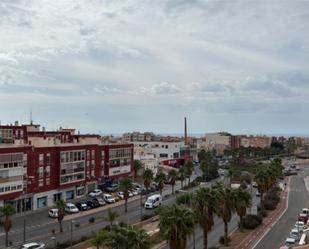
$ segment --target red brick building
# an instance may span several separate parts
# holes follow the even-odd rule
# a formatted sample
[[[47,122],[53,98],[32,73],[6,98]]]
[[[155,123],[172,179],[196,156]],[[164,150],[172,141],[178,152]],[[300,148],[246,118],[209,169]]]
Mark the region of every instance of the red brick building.
[[[67,200],[81,197],[91,191],[106,180],[115,179],[131,175],[133,164],[133,144],[107,144],[103,143],[99,135],[85,135],[75,134],[75,130],[71,129],[61,129],[58,131],[45,131],[45,129],[40,130],[40,125],[17,125],[0,126],[0,206],[6,203],[12,203],[18,212],[36,209],[54,205],[56,201],[60,198]]]

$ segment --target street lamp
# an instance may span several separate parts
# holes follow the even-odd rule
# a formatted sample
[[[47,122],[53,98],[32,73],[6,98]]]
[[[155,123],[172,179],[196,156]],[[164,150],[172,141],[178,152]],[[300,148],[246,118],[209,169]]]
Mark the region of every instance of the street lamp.
[[[70,225],[70,248],[72,249],[73,237],[73,224],[75,221],[76,220],[71,220]]]

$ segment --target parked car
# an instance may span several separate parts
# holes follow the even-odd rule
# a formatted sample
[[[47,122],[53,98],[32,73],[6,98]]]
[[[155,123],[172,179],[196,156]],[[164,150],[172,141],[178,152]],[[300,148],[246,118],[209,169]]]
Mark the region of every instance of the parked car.
[[[76,206],[79,210],[80,211],[86,211],[90,209],[90,207],[85,203],[77,203]]]
[[[99,202],[97,203],[101,206],[104,206],[106,203],[102,197],[96,197],[92,200],[97,202]]]
[[[307,215],[308,217],[309,215],[309,209],[307,208],[303,208],[302,211],[302,213]]]
[[[97,189],[93,190],[93,191],[89,193],[89,196],[93,197],[100,196],[103,194],[102,190],[98,189]]]
[[[149,197],[148,198],[144,205],[146,209],[152,209],[157,207],[161,205],[162,203],[162,199],[161,195],[157,194],[155,195],[153,195]]]
[[[113,192],[117,191],[118,187],[118,184],[114,184],[116,183],[113,184],[105,189],[106,191],[110,193]]]
[[[124,194],[121,190],[120,192],[117,192],[117,196],[121,199],[124,199]],[[128,194],[129,197],[132,197],[133,196],[132,192],[129,191]]]
[[[261,195],[261,193],[257,191],[256,194],[257,197],[260,197]]]
[[[252,182],[252,187],[257,188],[258,186],[256,182]]]
[[[58,216],[58,209],[54,208],[56,209],[50,209],[48,212],[49,217],[53,218],[57,218]]]
[[[27,243],[20,246],[19,249],[43,249],[45,248],[45,244],[44,243],[30,242],[32,243]]]
[[[113,192],[115,193],[110,193],[115,200],[116,202],[120,201],[120,199],[118,195],[116,194],[118,193]]]
[[[288,237],[285,242],[285,245],[289,247],[294,246],[296,244],[296,240],[293,238]]]
[[[303,224],[307,224],[308,218],[309,217],[305,214],[303,213],[300,213],[298,217],[298,221],[301,221],[305,223]]]
[[[289,237],[292,238],[294,238],[297,242],[300,238],[301,234],[301,232],[295,228],[293,228],[290,233]]]
[[[103,198],[106,203],[115,203],[116,201],[114,197],[110,194],[103,194]]]
[[[143,187],[139,184],[134,182],[134,183],[131,184],[136,188],[141,188]]]
[[[87,204],[91,209],[99,207],[101,205],[96,201],[93,200],[89,200],[86,202]]]
[[[129,192],[132,193],[133,196],[139,195],[139,192],[137,190],[133,189],[133,190]]]
[[[78,213],[79,211],[79,209],[72,203],[66,203],[65,212],[70,213]]]
[[[305,226],[304,222],[300,221],[298,221],[296,222],[294,227],[300,231],[303,231],[304,230],[304,226]]]

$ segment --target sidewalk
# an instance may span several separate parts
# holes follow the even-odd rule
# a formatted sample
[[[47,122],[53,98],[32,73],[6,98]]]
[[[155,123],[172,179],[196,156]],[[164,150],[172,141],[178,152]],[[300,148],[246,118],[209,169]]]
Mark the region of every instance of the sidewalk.
[[[287,210],[288,204],[289,186],[290,182],[290,178],[289,177],[288,183],[285,189],[281,192],[280,197],[281,197],[276,209],[272,211],[269,211],[267,217],[264,218],[263,221],[262,225],[251,231],[247,236],[235,249],[254,249],[257,245],[269,231],[277,222],[285,212]]]

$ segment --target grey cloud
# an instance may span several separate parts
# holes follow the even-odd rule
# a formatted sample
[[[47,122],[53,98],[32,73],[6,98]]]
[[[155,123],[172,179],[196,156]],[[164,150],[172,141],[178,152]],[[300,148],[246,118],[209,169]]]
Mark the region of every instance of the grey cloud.
[[[159,95],[170,94],[176,94],[180,92],[180,90],[176,85],[169,83],[165,82],[161,82],[163,83],[153,85],[151,88],[151,92],[152,92]]]
[[[282,82],[269,80],[265,78],[257,78],[255,79],[250,79],[245,82],[242,88],[243,91],[254,91],[260,93],[269,93],[280,96],[281,97],[290,97],[295,96],[295,92],[292,89]]]

